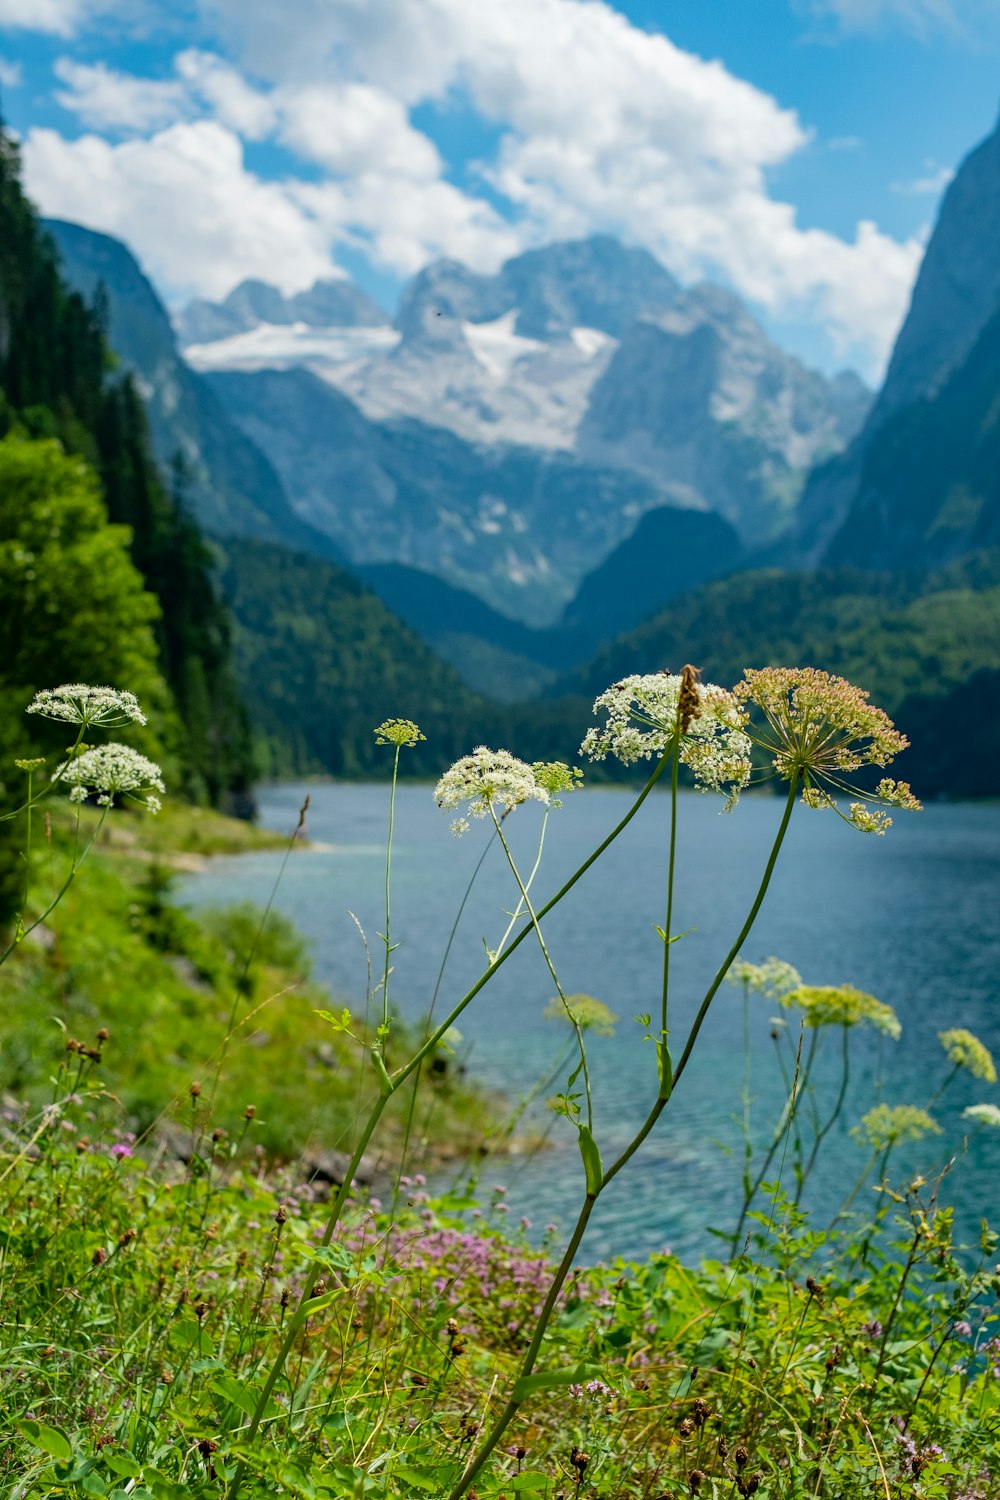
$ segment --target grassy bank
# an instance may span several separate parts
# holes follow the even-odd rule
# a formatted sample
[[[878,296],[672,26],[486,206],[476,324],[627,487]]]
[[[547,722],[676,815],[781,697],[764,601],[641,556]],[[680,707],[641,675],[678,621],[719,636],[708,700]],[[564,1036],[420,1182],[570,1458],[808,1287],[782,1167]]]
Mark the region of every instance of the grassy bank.
[[[286,919],[245,906],[187,914],[169,903],[172,873],[207,856],[286,847],[287,840],[205,809],[170,804],[156,819],[119,811],[105,823],[85,869],[44,924],[33,931],[4,968],[0,1000],[0,1089],[35,1108],[69,1090],[80,1067],[93,1063],[74,1044],[100,1051],[99,1079],[105,1094],[89,1133],[99,1136],[104,1127],[176,1138],[176,1130],[239,1135],[247,1106],[255,1110],[250,1144],[276,1160],[342,1147],[372,1088],[370,1069],[361,1070],[356,1043],[317,1014],[331,1009],[331,997],[311,979],[306,946]],[[423,1073],[422,1097],[409,1131],[411,1157],[477,1150],[491,1127],[489,1104],[445,1067]],[[37,907],[58,884],[70,856],[74,817],[54,805],[49,836],[36,843],[32,858]],[[398,1099],[383,1157],[394,1160],[406,1132],[412,1096]],[[83,810],[84,838],[96,827],[97,813]]]

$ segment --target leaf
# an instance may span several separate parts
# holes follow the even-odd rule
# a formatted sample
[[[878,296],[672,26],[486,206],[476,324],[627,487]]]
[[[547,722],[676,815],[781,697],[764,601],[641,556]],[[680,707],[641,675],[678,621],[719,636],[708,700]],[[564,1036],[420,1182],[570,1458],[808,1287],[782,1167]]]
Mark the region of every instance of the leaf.
[[[112,1452],[105,1449],[102,1455],[104,1462],[113,1473],[125,1477],[137,1477],[141,1472],[141,1466],[131,1453],[124,1451],[118,1451]]]
[[[54,1458],[67,1462],[73,1458],[74,1450],[69,1438],[62,1430],[49,1425],[32,1420],[27,1420],[19,1424],[19,1431],[31,1442]]]
[[[551,1477],[539,1471],[525,1471],[504,1481],[505,1487],[516,1493],[534,1492],[547,1489],[551,1483]]]
[[[439,1490],[440,1478],[436,1470],[426,1469],[422,1470],[406,1467],[396,1468],[393,1477],[419,1490],[426,1492],[435,1492]]]
[[[351,1014],[349,1008],[344,1008],[338,1015],[326,1009],[316,1009],[315,1014],[325,1021],[336,1031],[346,1031],[351,1023]]]
[[[588,1196],[598,1197],[603,1184],[603,1165],[600,1152],[591,1130],[587,1125],[579,1124],[578,1130],[580,1149],[585,1169]]]
[[[671,1095],[673,1083],[673,1066],[671,1057],[665,1041],[658,1040],[656,1044],[659,1079],[659,1089],[658,1098],[663,1101],[667,1101]]]
[[[512,1394],[512,1400],[522,1402],[537,1391],[579,1384],[602,1377],[603,1371],[599,1366],[587,1363],[582,1363],[562,1370],[543,1372],[523,1377],[516,1382]]]

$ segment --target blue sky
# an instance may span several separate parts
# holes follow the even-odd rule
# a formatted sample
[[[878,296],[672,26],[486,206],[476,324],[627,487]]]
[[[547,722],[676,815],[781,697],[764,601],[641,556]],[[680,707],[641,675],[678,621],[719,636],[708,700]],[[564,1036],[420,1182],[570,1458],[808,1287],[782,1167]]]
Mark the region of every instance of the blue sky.
[[[195,295],[219,297],[247,275],[297,290],[321,275],[349,272],[390,306],[403,280],[443,254],[488,271],[521,249],[600,230],[648,247],[686,282],[708,277],[734,288],[781,342],[827,370],[851,362],[875,380],[891,347],[941,195],[960,159],[995,126],[1000,98],[1000,5],[988,0],[455,0],[125,0],[0,0],[0,74],[6,119],[23,139],[27,187],[43,210],[123,237],[173,306]]]

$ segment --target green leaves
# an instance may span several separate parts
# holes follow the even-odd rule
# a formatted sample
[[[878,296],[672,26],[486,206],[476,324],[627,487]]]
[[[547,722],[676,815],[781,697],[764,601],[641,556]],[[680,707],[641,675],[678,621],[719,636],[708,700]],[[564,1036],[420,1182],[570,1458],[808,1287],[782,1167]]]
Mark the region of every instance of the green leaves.
[[[585,1170],[588,1196],[598,1197],[603,1185],[603,1165],[600,1152],[591,1130],[586,1124],[579,1123],[578,1128],[578,1136],[581,1154]]]
[[[61,1429],[36,1420],[25,1420],[18,1425],[18,1431],[36,1446],[54,1458],[66,1463],[73,1458],[74,1450],[69,1438]]]

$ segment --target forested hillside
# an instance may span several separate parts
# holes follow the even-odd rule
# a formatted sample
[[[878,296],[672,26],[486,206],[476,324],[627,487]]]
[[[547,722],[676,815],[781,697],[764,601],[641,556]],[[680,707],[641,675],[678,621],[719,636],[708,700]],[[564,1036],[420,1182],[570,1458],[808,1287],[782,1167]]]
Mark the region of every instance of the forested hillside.
[[[248,808],[252,774],[248,722],[230,669],[229,618],[211,578],[211,560],[199,531],[185,511],[182,493],[168,494],[151,460],[143,404],[130,378],[117,375],[105,341],[100,302],[91,309],[60,278],[56,254],[21,187],[17,146],[0,131],[0,638],[0,747],[3,753],[4,798],[13,794],[11,756],[31,749],[40,730],[22,714],[35,689],[85,677],[143,693],[173,788],[199,801]]]

